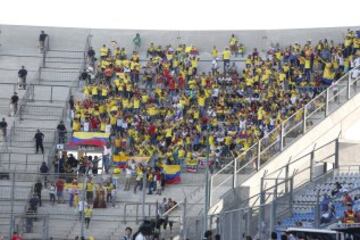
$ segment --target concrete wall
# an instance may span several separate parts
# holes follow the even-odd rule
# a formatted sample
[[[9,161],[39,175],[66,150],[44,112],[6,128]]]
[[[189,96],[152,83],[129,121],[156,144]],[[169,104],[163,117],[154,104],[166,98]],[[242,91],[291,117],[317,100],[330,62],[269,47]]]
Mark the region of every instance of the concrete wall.
[[[340,166],[349,165],[359,165],[359,170],[360,168],[360,141],[352,141],[345,139],[341,139],[339,143],[339,149],[340,153],[339,158],[339,164]]]
[[[272,172],[276,170],[280,167],[286,165],[291,159],[295,159],[311,152],[315,146],[319,147],[335,139],[352,126],[359,117],[360,115],[360,94],[358,94],[328,117],[315,127],[309,131],[306,135],[300,138],[297,142],[286,149],[274,160],[268,163],[241,185],[241,187],[250,187],[250,197],[258,193],[260,189],[260,181],[265,171]]]
[[[261,50],[267,49],[271,44],[278,43],[282,46],[297,42],[303,43],[309,40],[316,42],[321,39],[327,38],[336,42],[341,42],[346,32],[347,28],[325,28],[303,29],[277,30],[259,30],[249,31],[251,30],[241,31],[237,30],[231,31],[167,31],[133,30],[86,29],[68,28],[40,27],[18,26],[0,25],[1,34],[0,35],[0,42],[4,48],[31,48],[37,45],[38,36],[41,30],[46,31],[50,36],[50,44],[51,48],[74,49],[82,50],[85,43],[86,36],[90,33],[93,35],[92,42],[94,47],[98,49],[102,43],[109,45],[113,39],[122,47],[126,47],[129,51],[133,48],[132,39],[138,31],[143,39],[143,51],[150,42],[152,42],[163,45],[183,43],[192,44],[200,49],[200,51],[209,53],[213,45],[217,45],[220,50],[228,43],[229,36],[234,33],[239,37],[240,41],[244,43],[247,49],[257,48]],[[353,27],[352,29],[359,29],[359,27]]]

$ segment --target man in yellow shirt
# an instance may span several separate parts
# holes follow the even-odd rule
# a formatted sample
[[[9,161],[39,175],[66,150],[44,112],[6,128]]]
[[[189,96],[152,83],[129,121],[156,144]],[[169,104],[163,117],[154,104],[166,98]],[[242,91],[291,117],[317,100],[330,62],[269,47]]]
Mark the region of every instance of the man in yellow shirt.
[[[217,49],[216,46],[213,46],[213,48],[211,52],[212,58],[215,59],[218,57],[218,53],[219,54]]]
[[[223,69],[224,73],[226,73],[227,70],[230,65],[231,50],[230,52],[229,48],[225,48],[225,49],[222,54],[223,61],[224,71]]]
[[[90,222],[93,212],[94,211],[90,208],[89,204],[86,209],[84,211],[84,217],[85,223],[87,230],[89,227]]]
[[[105,59],[107,56],[108,58],[109,50],[104,43],[100,49],[100,55],[101,59]]]

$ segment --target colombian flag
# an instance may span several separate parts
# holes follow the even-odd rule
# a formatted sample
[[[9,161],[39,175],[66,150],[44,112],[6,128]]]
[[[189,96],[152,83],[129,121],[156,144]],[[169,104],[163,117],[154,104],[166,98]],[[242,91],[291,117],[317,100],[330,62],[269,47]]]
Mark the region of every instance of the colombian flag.
[[[103,147],[109,140],[110,133],[97,132],[74,132],[71,140],[68,145],[72,146],[83,145],[90,145],[92,146]]]
[[[164,165],[163,167],[163,171],[165,176],[165,180],[167,184],[176,184],[181,182],[181,166],[179,165]]]
[[[116,167],[120,168],[124,168],[127,164],[129,157],[123,154],[118,154],[120,155],[113,155],[113,165]]]

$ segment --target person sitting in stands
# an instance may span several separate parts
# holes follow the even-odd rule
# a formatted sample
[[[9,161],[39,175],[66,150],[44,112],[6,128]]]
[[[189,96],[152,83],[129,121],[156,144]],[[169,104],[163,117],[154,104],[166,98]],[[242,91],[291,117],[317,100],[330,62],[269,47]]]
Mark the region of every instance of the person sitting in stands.
[[[330,197],[325,193],[322,200],[320,204],[321,210],[322,212],[326,212],[328,211],[328,207],[330,202]]]
[[[353,201],[351,197],[347,191],[346,191],[342,199],[343,204],[346,205],[350,205],[348,204],[352,205],[353,203]]]
[[[353,205],[349,204],[347,205],[347,209],[344,213],[344,216],[342,222],[346,224],[351,224],[355,223],[355,212],[353,211],[352,206]]]
[[[328,206],[326,211],[322,213],[320,220],[320,224],[330,223],[333,218],[334,220],[335,216],[335,207],[331,202],[331,200],[328,204]]]

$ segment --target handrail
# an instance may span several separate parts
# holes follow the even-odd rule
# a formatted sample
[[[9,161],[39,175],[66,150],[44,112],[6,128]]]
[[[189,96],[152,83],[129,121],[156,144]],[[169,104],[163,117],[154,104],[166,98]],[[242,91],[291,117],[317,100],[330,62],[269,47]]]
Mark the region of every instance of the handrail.
[[[160,217],[164,217],[169,215],[172,211],[181,205],[185,204],[184,203],[182,200],[181,202],[179,202],[173,206],[173,207],[169,209],[164,213],[160,215]]]
[[[293,164],[312,154],[312,151],[316,151],[322,149],[327,146],[333,143],[337,143],[336,142],[337,139],[335,139],[331,141],[315,149],[314,149],[310,152],[305,154],[300,157],[296,158],[297,159],[292,160],[285,165],[281,167],[278,168],[272,172],[267,174],[267,176],[274,174],[282,170],[283,169],[285,169],[288,165]]]

